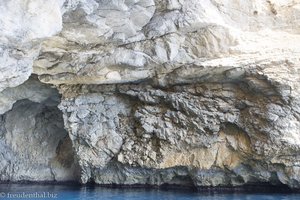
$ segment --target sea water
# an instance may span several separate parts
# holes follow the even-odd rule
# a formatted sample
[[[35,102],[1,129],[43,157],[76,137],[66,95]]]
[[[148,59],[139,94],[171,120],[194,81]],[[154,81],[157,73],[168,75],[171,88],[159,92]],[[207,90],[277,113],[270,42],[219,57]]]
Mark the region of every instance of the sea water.
[[[269,190],[266,192],[254,192],[250,190],[245,191],[227,190],[216,190],[212,189],[208,190],[190,190],[177,188],[169,189],[164,189],[158,188],[154,189],[132,188],[112,188],[96,186],[63,185],[25,184],[0,184],[0,200],[9,199],[49,199],[66,200],[70,199],[79,200],[133,200],[171,200],[175,199],[182,200],[300,200],[300,193],[281,191],[277,189]]]

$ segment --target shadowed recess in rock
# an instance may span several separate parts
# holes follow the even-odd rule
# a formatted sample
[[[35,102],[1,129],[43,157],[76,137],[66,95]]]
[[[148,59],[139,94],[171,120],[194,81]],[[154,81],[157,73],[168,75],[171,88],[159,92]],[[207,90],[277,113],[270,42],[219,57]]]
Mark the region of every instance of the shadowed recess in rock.
[[[0,155],[1,159],[0,166],[0,179],[3,181],[66,181],[77,181],[77,169],[74,159],[74,155],[71,143],[67,133],[64,128],[62,114],[57,107],[60,100],[59,95],[56,90],[47,86],[44,91],[40,90],[38,94],[44,98],[39,102],[34,102],[27,99],[18,100],[14,103],[12,108],[0,117],[1,121],[0,130]],[[30,91],[30,89],[37,88],[41,88],[41,83],[33,78],[29,81],[31,86],[33,86],[33,83],[37,84],[35,87],[23,87],[22,89],[27,90],[22,93],[10,92],[5,93],[8,97],[8,94],[15,95],[19,94],[21,99],[23,93],[31,93],[30,99],[34,99],[35,91]],[[48,93],[49,89],[53,93]],[[15,90],[12,87],[11,91]]]

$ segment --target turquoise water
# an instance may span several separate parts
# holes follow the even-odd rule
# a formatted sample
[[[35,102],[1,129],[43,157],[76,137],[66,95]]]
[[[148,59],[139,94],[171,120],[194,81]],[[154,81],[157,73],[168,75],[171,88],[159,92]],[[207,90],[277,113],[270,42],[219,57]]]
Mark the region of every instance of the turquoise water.
[[[238,200],[242,199],[249,200],[300,200],[300,193],[281,192],[276,189],[272,189],[267,192],[259,192],[254,193],[250,190],[244,191],[221,191],[209,190],[197,191],[178,189],[168,189],[170,190],[162,189],[120,188],[108,188],[92,186],[84,186],[52,185],[7,184],[0,184],[0,200],[5,199],[51,199],[66,200],[70,199],[81,200],[97,200],[95,199],[104,200],[112,199],[119,200],[171,200],[175,199],[182,200]]]

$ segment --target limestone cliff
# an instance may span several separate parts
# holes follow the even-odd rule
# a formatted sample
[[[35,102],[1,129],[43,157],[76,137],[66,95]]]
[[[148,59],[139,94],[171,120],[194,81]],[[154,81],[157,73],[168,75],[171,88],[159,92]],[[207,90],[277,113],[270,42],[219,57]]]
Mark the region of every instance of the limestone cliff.
[[[0,6],[0,181],[8,181],[80,181],[84,183],[92,181],[99,184],[146,184],[155,185],[172,184],[194,186],[230,186],[265,183],[275,185],[287,185],[292,188],[300,188],[300,6],[300,0],[226,0],[50,0],[3,0]]]

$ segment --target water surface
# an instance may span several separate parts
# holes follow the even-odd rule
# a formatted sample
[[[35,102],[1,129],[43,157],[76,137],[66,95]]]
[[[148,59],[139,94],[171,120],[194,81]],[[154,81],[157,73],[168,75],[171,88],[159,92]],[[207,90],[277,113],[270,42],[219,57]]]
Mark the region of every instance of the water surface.
[[[172,199],[181,200],[239,200],[243,199],[248,200],[300,200],[300,194],[284,190],[280,190],[276,188],[272,188],[264,191],[261,187],[259,192],[250,189],[244,190],[227,190],[221,189],[217,190],[211,189],[196,190],[176,189],[161,189],[157,188],[153,189],[133,188],[113,188],[94,186],[65,185],[23,184],[0,184],[0,199],[51,199],[66,200],[70,199],[81,200],[109,200],[113,199],[118,200],[174,200]]]

